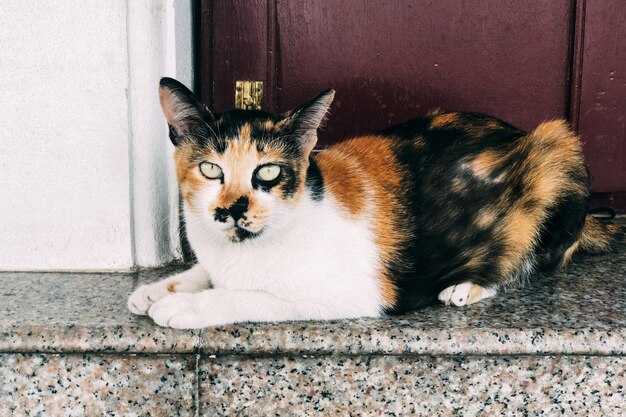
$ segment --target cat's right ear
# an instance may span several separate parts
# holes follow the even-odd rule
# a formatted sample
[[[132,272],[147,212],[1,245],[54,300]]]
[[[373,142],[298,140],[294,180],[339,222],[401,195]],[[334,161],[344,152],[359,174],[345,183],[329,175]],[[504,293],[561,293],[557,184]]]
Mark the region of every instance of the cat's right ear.
[[[278,123],[278,126],[286,132],[293,135],[299,143],[301,148],[307,156],[313,149],[317,141],[317,130],[322,123],[334,98],[335,91],[329,87],[310,100],[295,109],[284,114],[285,119]]]
[[[159,94],[160,103],[165,117],[169,126],[170,138],[174,145],[178,145],[183,138],[198,126],[204,126],[209,122],[213,120],[213,116],[210,112],[197,98],[190,90],[181,83],[174,79],[170,78],[164,78],[160,79]]]

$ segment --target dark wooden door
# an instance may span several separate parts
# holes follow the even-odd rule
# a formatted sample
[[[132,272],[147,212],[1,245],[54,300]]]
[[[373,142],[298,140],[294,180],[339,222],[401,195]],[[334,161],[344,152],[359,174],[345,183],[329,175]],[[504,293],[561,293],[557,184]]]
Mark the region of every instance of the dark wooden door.
[[[616,205],[615,194],[626,190],[626,3],[621,0],[471,0],[205,0],[200,3],[198,34],[199,93],[203,99],[218,110],[233,108],[235,80],[263,80],[266,84],[265,109],[284,112],[329,85],[338,90],[330,118],[320,137],[320,147],[355,135],[374,132],[388,126],[417,116],[437,107],[449,110],[471,110],[492,114],[527,130],[547,119],[568,118],[583,137],[587,159],[594,178],[594,190],[608,193],[607,204]]]

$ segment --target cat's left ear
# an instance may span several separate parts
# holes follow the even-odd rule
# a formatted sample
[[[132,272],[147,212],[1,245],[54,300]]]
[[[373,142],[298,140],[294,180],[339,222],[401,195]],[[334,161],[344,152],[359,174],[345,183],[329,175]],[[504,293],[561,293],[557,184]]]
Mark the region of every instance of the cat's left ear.
[[[287,132],[297,140],[302,148],[305,155],[311,152],[317,141],[317,130],[322,123],[334,98],[335,91],[330,88],[323,91],[310,100],[285,114],[285,119],[279,123]]]

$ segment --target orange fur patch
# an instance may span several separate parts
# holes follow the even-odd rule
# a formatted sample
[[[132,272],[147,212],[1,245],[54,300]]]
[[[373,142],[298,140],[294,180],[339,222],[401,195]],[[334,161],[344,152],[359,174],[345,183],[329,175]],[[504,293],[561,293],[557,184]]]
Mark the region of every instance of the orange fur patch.
[[[194,193],[200,189],[205,181],[200,173],[197,165],[190,162],[191,150],[189,146],[185,145],[181,145],[176,147],[174,155],[177,177],[182,196],[189,205],[192,205],[192,197]]]
[[[580,244],[578,240],[566,250],[561,260],[560,266],[563,267],[568,263],[573,255],[577,250]]]
[[[216,207],[229,207],[242,196],[251,199],[252,190],[251,179],[252,172],[259,162],[259,156],[255,145],[251,139],[251,126],[245,123],[241,128],[239,134],[239,138],[230,141],[223,155],[220,155],[216,162],[225,170],[225,180],[223,188],[218,198],[215,203]]]
[[[365,208],[366,200],[366,185],[367,181],[360,171],[360,167],[356,160],[349,154],[344,152],[338,147],[333,147],[317,155],[316,161],[322,173],[327,173],[327,175],[323,175],[325,188],[338,202],[349,213],[354,216],[361,214]]]
[[[618,238],[623,232],[622,226],[615,224],[604,224],[595,218],[587,214],[585,221],[585,224],[578,240],[581,249],[593,253],[603,253],[608,252],[612,249],[612,245],[616,243]]]
[[[402,224],[406,219],[404,210],[398,202],[398,197],[404,192],[401,188],[404,175],[399,169],[393,153],[391,139],[378,136],[367,136],[343,142],[317,155],[315,159],[322,172],[326,188],[352,216],[370,215],[376,244],[381,258],[379,281],[384,307],[392,307],[398,299],[398,289],[386,269],[386,264],[396,258],[396,252],[403,242],[412,238],[405,231],[410,229]]]
[[[169,293],[173,293],[176,292],[176,288],[179,284],[180,286],[180,282],[171,281],[167,283],[167,290]]]
[[[503,238],[506,253],[501,263],[502,277],[506,279],[511,278],[528,259],[538,242],[540,227],[545,221],[549,208],[554,206],[563,195],[577,194],[583,196],[588,192],[584,183],[570,180],[572,171],[576,169],[581,177],[586,177],[580,142],[563,121],[555,121],[541,124],[534,130],[517,141],[511,151],[513,157],[517,152],[526,153],[527,157],[511,167],[510,176],[523,181],[525,190],[523,196],[510,207],[505,198],[497,203],[504,215],[498,227],[498,234]],[[570,248],[564,258],[569,258],[577,248]],[[489,166],[491,158],[487,158],[485,166]]]
[[[379,277],[379,283],[381,287],[382,306],[386,308],[390,308],[394,306],[398,299],[398,289],[390,276],[386,273],[382,273]]]
[[[446,113],[435,116],[432,120],[430,124],[430,128],[440,128],[444,126],[452,123],[458,120],[459,116],[458,113]]]
[[[487,262],[484,261],[488,260],[489,253],[486,247],[479,247],[464,253],[464,256],[470,259],[465,263],[466,268],[470,271],[480,267]]]
[[[485,229],[491,226],[496,222],[498,215],[497,211],[489,207],[486,207],[480,210],[479,210],[475,218],[475,224],[481,229]]]
[[[506,276],[513,274],[532,250],[537,240],[541,218],[534,213],[528,213],[517,207],[511,210],[505,218],[502,229],[502,233],[506,244],[506,255],[503,257],[501,266]]]
[[[492,130],[499,129],[502,127],[498,122],[491,120],[484,125],[486,129]]]
[[[240,139],[239,142],[244,142],[249,143],[251,140],[251,133],[252,129],[250,124],[246,123],[241,126],[239,134]]]
[[[486,151],[477,155],[475,159],[471,163],[473,173],[476,178],[485,180],[491,176],[491,172],[497,168],[500,164],[501,160],[501,156],[494,152],[490,151]]]
[[[524,139],[522,145],[530,148],[526,169],[526,184],[528,191],[523,200],[528,201],[533,200],[537,206],[529,214],[537,222],[543,223],[548,208],[555,205],[561,195],[576,194],[584,197],[588,192],[586,185],[581,182],[571,182],[570,177],[572,170],[578,170],[581,177],[586,177],[580,141],[569,129],[564,121],[555,121],[541,124]],[[568,260],[576,248],[565,254]]]
[[[471,257],[470,260],[465,263],[465,267],[470,270],[475,269],[479,267],[483,264],[482,259],[477,257]]]
[[[484,289],[482,286],[475,284],[472,283],[469,292],[467,302],[467,304],[471,304],[475,303],[483,298],[483,293]]]
[[[267,149],[263,149],[263,152],[258,152],[259,164],[280,161],[286,159],[282,149],[272,148]]]

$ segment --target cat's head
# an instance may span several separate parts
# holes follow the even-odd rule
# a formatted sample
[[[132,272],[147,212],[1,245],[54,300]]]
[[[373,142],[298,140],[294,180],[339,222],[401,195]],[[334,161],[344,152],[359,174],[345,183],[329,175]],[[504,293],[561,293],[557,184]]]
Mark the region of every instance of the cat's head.
[[[160,102],[170,130],[170,138],[176,147],[175,156],[177,175],[186,208],[188,227],[195,227],[217,236],[226,238],[233,242],[239,242],[265,235],[286,225],[293,207],[303,197],[309,164],[309,156],[317,141],[317,131],[334,97],[334,90],[328,89],[290,112],[279,114],[250,110],[233,110],[222,113],[213,113],[194,96],[184,85],[170,78],[163,78],[160,83]]]

